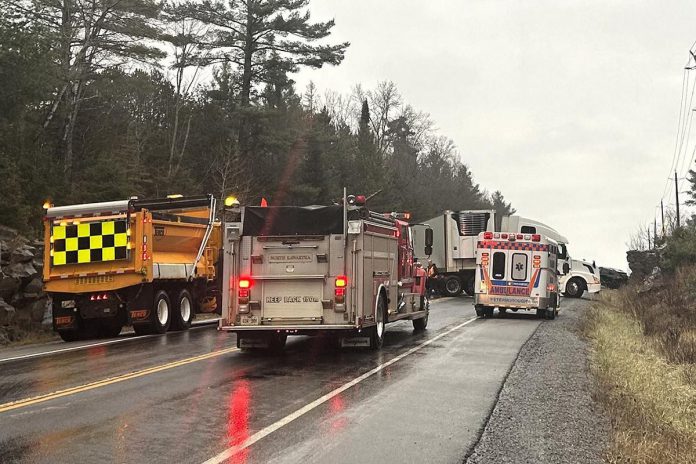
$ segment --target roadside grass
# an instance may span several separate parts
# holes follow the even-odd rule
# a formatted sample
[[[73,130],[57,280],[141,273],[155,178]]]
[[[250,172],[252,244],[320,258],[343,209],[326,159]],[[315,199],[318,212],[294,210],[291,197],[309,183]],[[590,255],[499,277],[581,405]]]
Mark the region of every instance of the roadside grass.
[[[59,340],[58,335],[54,333],[51,327],[36,327],[36,324],[20,323],[12,326],[0,327],[0,349],[27,345],[32,344],[42,343]]]
[[[696,271],[684,270],[679,273],[675,282],[655,291],[640,295],[635,287],[608,292],[587,312],[582,331],[590,339],[592,348],[590,367],[597,381],[596,398],[605,406],[614,427],[613,445],[606,457],[612,463],[696,463],[696,350],[696,317]]]

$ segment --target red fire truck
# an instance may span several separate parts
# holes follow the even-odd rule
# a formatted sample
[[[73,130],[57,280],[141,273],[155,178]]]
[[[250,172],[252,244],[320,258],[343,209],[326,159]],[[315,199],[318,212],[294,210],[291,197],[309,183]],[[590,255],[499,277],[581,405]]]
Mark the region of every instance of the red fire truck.
[[[386,323],[411,319],[415,330],[425,330],[428,321],[429,307],[425,292],[425,271],[414,258],[412,230],[404,216],[371,212],[365,206],[364,196],[344,196],[341,205],[300,207],[287,206],[255,207],[233,207],[227,210],[224,228],[224,263],[221,330],[237,333],[238,348],[283,348],[288,335],[330,335],[339,338],[342,346],[367,346],[377,350],[383,343]]]

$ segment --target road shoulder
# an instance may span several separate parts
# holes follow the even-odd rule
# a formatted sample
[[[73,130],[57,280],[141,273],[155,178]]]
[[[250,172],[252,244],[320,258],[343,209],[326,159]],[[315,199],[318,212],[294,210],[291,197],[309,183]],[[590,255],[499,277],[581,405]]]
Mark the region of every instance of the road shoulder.
[[[602,457],[610,436],[610,425],[600,408],[592,398],[593,382],[588,370],[588,345],[579,335],[579,325],[584,311],[589,309],[590,302],[586,300],[566,300],[563,311],[556,320],[543,322],[522,348],[500,392],[498,400],[480,439],[465,461],[472,464],[532,462],[539,463],[603,463]]]

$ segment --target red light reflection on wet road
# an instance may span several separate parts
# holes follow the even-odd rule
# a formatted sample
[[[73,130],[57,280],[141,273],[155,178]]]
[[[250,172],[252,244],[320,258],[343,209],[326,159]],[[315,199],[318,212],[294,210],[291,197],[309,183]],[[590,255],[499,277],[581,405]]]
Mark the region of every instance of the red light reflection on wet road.
[[[228,426],[227,435],[229,448],[243,444],[249,437],[249,410],[251,393],[248,380],[238,380],[229,397],[228,416]],[[248,449],[242,449],[230,458],[228,462],[241,464],[247,462],[248,453]]]

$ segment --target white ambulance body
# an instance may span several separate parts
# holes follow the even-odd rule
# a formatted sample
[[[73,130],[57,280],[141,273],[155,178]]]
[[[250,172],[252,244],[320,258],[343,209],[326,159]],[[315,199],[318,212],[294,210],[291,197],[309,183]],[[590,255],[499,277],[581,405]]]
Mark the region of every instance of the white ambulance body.
[[[537,315],[552,319],[557,315],[559,306],[557,261],[558,245],[555,241],[538,234],[528,234],[493,232],[483,232],[478,236],[476,259],[477,264],[475,288],[475,307],[477,315],[481,317],[491,317],[496,306],[503,315],[508,308],[513,311],[524,310],[536,310]]]

